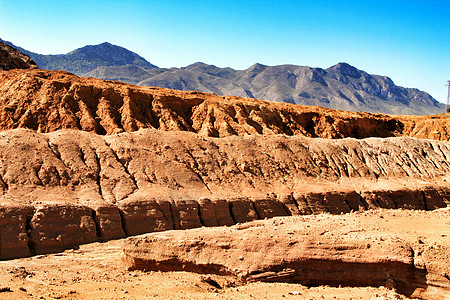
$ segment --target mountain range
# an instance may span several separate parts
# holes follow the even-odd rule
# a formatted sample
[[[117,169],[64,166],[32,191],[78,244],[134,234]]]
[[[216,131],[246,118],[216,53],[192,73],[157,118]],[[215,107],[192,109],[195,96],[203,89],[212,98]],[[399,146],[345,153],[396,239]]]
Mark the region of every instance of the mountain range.
[[[6,42],[32,58],[41,69],[64,70],[80,76],[119,81],[135,85],[163,87],[180,90],[195,90],[223,95],[239,96],[274,101],[310,105],[318,105],[335,109],[393,114],[414,114],[423,115],[439,113],[445,111],[445,105],[437,101],[428,93],[412,88],[398,87],[388,76],[372,75],[343,62],[326,69],[292,65],[267,66],[257,63],[245,70],[236,70],[228,67],[224,68],[199,62],[180,68],[160,68],[152,64],[137,54],[124,48],[106,42],[98,45],[88,45],[65,54],[51,55],[44,55],[29,51]]]

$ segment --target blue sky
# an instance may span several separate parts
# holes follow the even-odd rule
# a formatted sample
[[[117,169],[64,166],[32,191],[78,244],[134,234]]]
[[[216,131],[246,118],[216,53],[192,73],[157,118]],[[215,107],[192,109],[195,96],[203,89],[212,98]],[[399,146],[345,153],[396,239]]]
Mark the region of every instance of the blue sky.
[[[308,1],[226,1],[118,1],[114,0],[68,1],[22,1],[0,0],[0,38],[10,41],[26,49],[43,54],[54,54],[65,53],[88,44],[97,44],[107,41],[138,53],[152,63],[162,67],[181,67],[199,61],[223,67],[227,66],[237,69],[245,69],[257,62],[268,65],[291,64],[327,68],[339,62],[346,62],[369,73],[390,76],[398,85],[423,89],[443,103],[446,99],[445,81],[450,80],[450,0],[406,1],[385,0],[375,1],[324,0]]]

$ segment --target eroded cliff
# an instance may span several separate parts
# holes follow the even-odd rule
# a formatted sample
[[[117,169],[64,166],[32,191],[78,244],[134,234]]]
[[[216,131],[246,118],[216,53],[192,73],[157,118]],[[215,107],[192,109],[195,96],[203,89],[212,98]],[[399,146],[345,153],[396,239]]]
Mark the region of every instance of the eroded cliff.
[[[408,136],[441,140],[448,140],[450,136],[450,118],[444,116],[422,117],[404,117],[334,110],[316,106],[305,106],[235,97],[223,96],[198,92],[185,92],[159,88],[133,86],[120,83],[89,78],[81,78],[65,72],[35,70],[15,71],[0,72],[0,105],[3,109],[0,114],[0,129],[28,128],[43,132],[50,132],[62,129],[79,129],[100,134],[110,134],[135,131],[144,128],[154,128],[162,130],[177,130],[195,132],[203,136],[222,137],[233,135],[266,135],[281,134],[328,138],[353,138]]]

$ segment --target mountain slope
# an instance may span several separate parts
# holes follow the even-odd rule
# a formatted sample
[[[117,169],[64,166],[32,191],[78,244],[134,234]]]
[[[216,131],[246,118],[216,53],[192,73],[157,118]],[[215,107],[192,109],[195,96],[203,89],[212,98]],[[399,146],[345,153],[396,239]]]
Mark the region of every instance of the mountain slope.
[[[41,69],[54,70],[64,70],[78,75],[82,75],[95,69],[101,66],[115,66],[132,65],[141,67],[147,69],[158,68],[137,54],[122,47],[111,44],[107,42],[97,45],[88,45],[65,54],[49,55],[44,55],[29,51],[15,45],[9,42],[4,42],[31,57]]]
[[[33,69],[38,68],[36,64],[31,58],[12,47],[4,43],[0,39],[0,70],[23,69]]]
[[[128,83],[146,86],[155,86],[181,90],[195,90],[225,95],[255,98],[274,101],[308,105],[320,105],[328,108],[394,114],[417,114],[422,115],[439,113],[444,111],[444,105],[438,102],[426,92],[397,86],[389,77],[369,74],[346,63],[340,63],[327,69],[291,65],[269,66],[256,64],[245,70],[236,70],[229,68],[220,68],[202,63],[196,63],[186,67],[165,69],[141,70],[137,72],[130,72],[130,66],[112,67],[102,67],[84,75],[103,79],[120,80]]]

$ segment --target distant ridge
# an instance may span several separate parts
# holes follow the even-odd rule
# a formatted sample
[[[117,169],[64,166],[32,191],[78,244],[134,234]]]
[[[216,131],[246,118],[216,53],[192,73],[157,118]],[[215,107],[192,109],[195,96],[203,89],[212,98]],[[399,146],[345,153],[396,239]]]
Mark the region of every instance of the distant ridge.
[[[427,93],[419,90],[397,86],[389,77],[369,74],[346,63],[339,63],[326,69],[292,65],[266,66],[258,63],[245,70],[235,70],[231,68],[222,68],[199,62],[182,68],[158,69],[146,70],[137,66],[100,67],[84,75],[101,79],[117,80],[138,85],[163,87],[180,90],[195,90],[223,95],[228,95],[307,105],[319,105],[329,108],[353,111],[363,111],[377,113],[417,115],[426,115],[439,113],[444,111],[444,106]]]
[[[147,69],[158,68],[137,54],[122,47],[106,42],[96,45],[88,45],[74,50],[66,54],[44,55],[29,51],[15,45],[9,42],[4,42],[31,57],[41,69],[54,70],[64,70],[80,76],[101,66],[113,66],[134,65]]]
[[[98,45],[88,45],[65,54],[53,55],[42,55],[17,47],[21,51],[33,58],[41,69],[58,70],[65,70],[80,76],[119,81],[136,85],[162,87],[186,91],[191,90],[214,93],[218,95],[227,95],[254,98],[273,101],[307,105],[319,105],[327,108],[378,113],[410,115],[427,115],[440,113],[445,110],[445,105],[437,101],[428,93],[412,88],[398,87],[388,76],[371,75],[344,62],[339,63],[326,69],[292,65],[267,66],[257,63],[245,70],[235,70],[229,67],[223,68],[199,62],[180,68],[159,68],[137,54],[121,47],[106,42]]]

